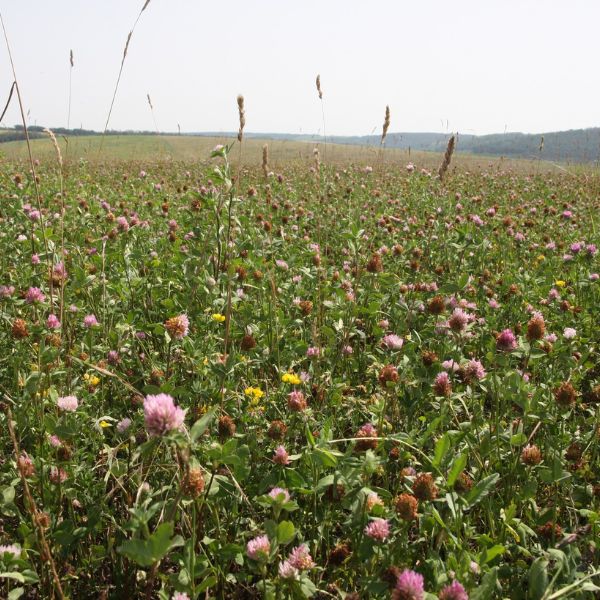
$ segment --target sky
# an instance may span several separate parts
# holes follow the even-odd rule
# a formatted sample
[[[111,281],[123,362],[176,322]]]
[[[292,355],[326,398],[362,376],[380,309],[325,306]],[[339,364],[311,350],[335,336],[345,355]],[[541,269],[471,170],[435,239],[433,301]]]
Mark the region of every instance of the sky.
[[[245,95],[246,131],[337,135],[380,134],[386,105],[391,110],[391,131],[431,131],[482,134],[508,131],[541,132],[600,126],[600,35],[600,2],[594,0],[261,0],[150,0],[131,38],[109,128],[170,131],[236,131],[238,124],[236,96]],[[81,127],[103,131],[127,38],[145,0],[0,0],[0,10],[7,31],[29,125]],[[0,103],[3,107],[13,79],[4,42],[0,44]],[[9,109],[1,125],[12,126],[21,122],[16,102]],[[74,54],[70,119],[68,109],[71,48]],[[314,81],[320,73],[324,103],[319,101]],[[147,93],[152,98],[154,116],[148,107]]]

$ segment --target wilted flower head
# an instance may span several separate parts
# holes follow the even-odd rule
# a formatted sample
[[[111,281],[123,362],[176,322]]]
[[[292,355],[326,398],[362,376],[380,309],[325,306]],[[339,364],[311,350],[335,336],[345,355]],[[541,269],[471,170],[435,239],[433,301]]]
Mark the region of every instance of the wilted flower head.
[[[397,369],[392,365],[385,365],[381,370],[378,377],[381,387],[389,387],[388,384],[396,384],[399,379],[399,375]]]
[[[186,314],[180,314],[182,315],[175,316],[169,319],[165,322],[165,327],[171,336],[175,339],[181,339],[187,335],[189,331],[189,320]]]
[[[295,412],[300,412],[305,410],[307,406],[307,403],[303,393],[298,390],[293,390],[288,396],[288,408]]]
[[[129,224],[127,218],[123,216],[120,216],[116,218],[116,220],[117,226],[120,231],[125,232],[129,230]]]
[[[17,460],[17,467],[22,476],[26,478],[31,477],[35,472],[35,466],[30,456],[23,450],[21,454]]]
[[[147,395],[144,401],[144,408],[145,424],[149,433],[154,436],[161,436],[172,430],[182,429],[185,416],[185,411],[175,405],[172,396],[162,393],[157,395]]]
[[[370,492],[367,497],[366,504],[367,510],[371,511],[375,506],[385,506],[383,501],[376,492]]]
[[[67,473],[61,468],[57,468],[56,466],[52,466],[50,470],[49,478],[52,483],[57,484],[63,483],[67,478]]]
[[[435,378],[433,386],[436,395],[446,397],[450,396],[452,392],[452,388],[448,373],[445,371],[440,371]]]
[[[118,365],[120,361],[120,357],[118,352],[115,350],[110,350],[107,355],[107,359],[108,363],[114,366],[114,365]]]
[[[496,339],[496,348],[500,351],[504,351],[509,352],[517,348],[517,343],[516,338],[512,330],[507,328],[500,333]]]
[[[455,308],[452,314],[449,319],[448,324],[451,329],[456,332],[460,332],[465,329],[468,323],[469,319],[469,315],[464,311],[460,308]]]
[[[290,460],[289,461],[289,456],[284,446],[281,445],[276,448],[273,459],[274,462],[281,465],[285,465],[289,464]]]
[[[464,370],[464,376],[467,381],[480,380],[484,378],[486,374],[486,372],[481,362],[476,360],[472,359],[465,365]]]
[[[530,341],[535,340],[539,340],[543,338],[545,331],[545,323],[544,318],[542,314],[538,312],[534,312],[527,326],[527,339]]]
[[[61,260],[61,262],[56,263],[53,267],[52,273],[54,278],[59,281],[67,279],[67,272],[64,264]]]
[[[248,557],[254,560],[260,561],[261,560],[265,560],[268,558],[270,551],[270,543],[268,536],[264,535],[263,536],[259,536],[253,539],[248,542],[246,550]]]
[[[378,439],[377,441],[378,433],[376,427],[370,423],[366,423],[358,429],[356,436],[357,440],[356,445],[356,450],[363,451],[377,448],[378,444]]]

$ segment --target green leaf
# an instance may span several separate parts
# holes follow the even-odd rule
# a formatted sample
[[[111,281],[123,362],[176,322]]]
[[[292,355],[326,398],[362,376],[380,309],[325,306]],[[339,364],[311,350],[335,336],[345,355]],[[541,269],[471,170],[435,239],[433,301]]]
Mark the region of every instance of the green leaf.
[[[195,588],[197,593],[203,592],[209,588],[215,586],[218,580],[216,576],[212,575],[205,579]]]
[[[280,544],[285,545],[292,541],[295,535],[295,528],[292,522],[288,521],[283,521],[278,524],[277,529],[277,538]]]
[[[497,544],[489,548],[484,549],[481,554],[481,558],[480,562],[485,564],[491,562],[495,558],[500,555],[506,552],[506,547],[499,544]]]
[[[173,529],[173,523],[170,522],[159,525],[154,533],[147,539],[135,539],[124,542],[117,550],[141,566],[147,567],[162,559],[174,545],[179,545],[184,542],[179,536],[172,539]]]
[[[467,464],[468,459],[466,451],[456,457],[449,472],[447,480],[448,487],[452,487],[455,483],[458,477],[463,471]]]
[[[512,436],[510,440],[510,444],[514,446],[520,446],[526,443],[528,438],[527,437],[524,433],[517,433]]]
[[[5,506],[7,504],[11,504],[14,502],[15,494],[15,488],[12,486],[8,486],[2,489],[2,502]]]
[[[191,429],[190,433],[191,441],[196,442],[204,433],[210,424],[214,417],[216,413],[217,407],[215,407],[210,410],[198,420],[194,424]]]
[[[490,493],[490,492],[496,484],[500,477],[498,473],[494,473],[480,481],[473,487],[466,497],[467,504],[469,508],[473,506]]]
[[[18,587],[13,589],[8,593],[7,600],[16,600],[22,596],[26,590],[22,587]]]
[[[435,444],[435,449],[434,458],[431,464],[436,467],[439,467],[444,459],[449,450],[451,445],[451,441],[449,436],[446,432]]]
[[[327,450],[320,448],[315,448],[313,452],[313,457],[319,461],[324,468],[337,466],[337,459],[333,453]]]
[[[0,574],[0,578],[13,579],[21,583],[22,583],[26,582],[22,574],[18,572],[3,572],[1,573]]]
[[[470,600],[489,600],[494,597],[494,591],[496,590],[498,578],[497,572],[499,567],[495,567],[482,577],[481,585],[470,593]]]
[[[528,577],[528,582],[529,586],[528,597],[531,600],[540,600],[543,598],[548,586],[548,573],[547,575],[548,560],[542,557],[538,557],[532,564],[529,570]]]

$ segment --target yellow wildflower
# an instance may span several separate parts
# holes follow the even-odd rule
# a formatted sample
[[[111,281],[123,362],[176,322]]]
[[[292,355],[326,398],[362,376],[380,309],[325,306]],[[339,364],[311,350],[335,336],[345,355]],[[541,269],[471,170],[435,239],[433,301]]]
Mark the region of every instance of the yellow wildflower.
[[[216,313],[212,314],[212,320],[220,323],[225,321],[226,317],[223,315],[219,313]]]
[[[282,382],[287,383],[293,384],[294,385],[298,385],[301,383],[301,379],[296,375],[293,373],[285,373],[282,377]]]
[[[562,280],[558,280],[554,282],[556,286],[561,288],[565,287],[566,283],[566,282]]]
[[[93,387],[97,386],[100,382],[100,378],[99,377],[95,375],[91,375],[87,373],[83,375],[83,377],[86,382]]]
[[[252,397],[254,401],[258,402],[258,400],[264,396],[264,392],[259,388],[251,387],[247,387],[244,391],[245,395]]]
[[[104,420],[101,420],[99,424],[101,428],[107,428],[111,426],[112,425],[108,422]]]

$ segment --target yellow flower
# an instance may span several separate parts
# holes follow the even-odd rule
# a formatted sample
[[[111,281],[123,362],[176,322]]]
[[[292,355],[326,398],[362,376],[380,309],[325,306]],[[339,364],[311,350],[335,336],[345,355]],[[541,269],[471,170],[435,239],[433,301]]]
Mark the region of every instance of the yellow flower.
[[[252,401],[255,405],[258,401],[258,400],[264,396],[264,392],[259,388],[251,387],[247,387],[244,391],[244,392],[247,396],[251,396],[253,399]]]
[[[298,385],[301,383],[301,379],[296,375],[293,373],[287,373],[282,376],[282,382],[286,383],[290,383],[294,385]]]
[[[219,313],[216,313],[212,314],[212,320],[220,323],[225,321],[226,317],[223,315]]]
[[[541,262],[545,260],[545,256],[541,254],[537,256],[536,259],[539,262]]]
[[[97,386],[100,382],[100,378],[95,375],[91,375],[87,373],[83,375],[83,377],[85,381],[93,387]]]
[[[555,285],[560,288],[565,287],[566,283],[565,281],[561,280],[557,280],[556,282],[555,280]]]
[[[111,426],[112,425],[108,422],[104,420],[101,420],[99,424],[101,428],[107,428]]]

